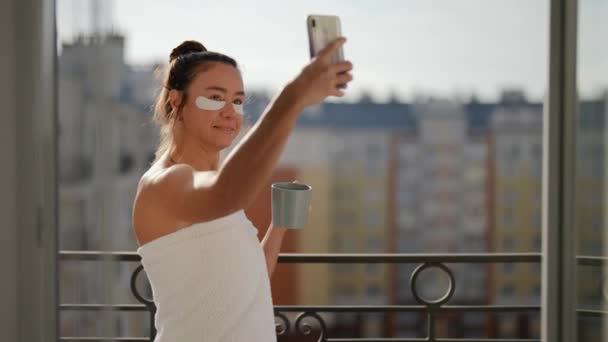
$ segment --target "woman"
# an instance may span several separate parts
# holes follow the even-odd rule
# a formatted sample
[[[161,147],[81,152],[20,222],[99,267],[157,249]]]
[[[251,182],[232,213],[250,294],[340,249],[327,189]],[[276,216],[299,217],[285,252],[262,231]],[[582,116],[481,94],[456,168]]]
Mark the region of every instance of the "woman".
[[[133,224],[143,265],[151,285],[157,310],[155,318],[157,333],[155,341],[261,341],[276,341],[269,277],[273,274],[285,229],[271,226],[260,245],[256,230],[244,215],[243,209],[248,207],[268,180],[299,115],[305,107],[320,103],[329,96],[344,96],[338,85],[350,83],[352,66],[350,62],[330,63],[330,56],[345,43],[345,39],[341,38],[331,43],[280,91],[261,117],[220,166],[219,152],[231,145],[241,128],[245,94],[241,75],[234,60],[222,54],[207,51],[203,45],[194,41],[185,41],[171,52],[169,70],[156,104],[155,117],[161,128],[161,141],[153,164],[140,180],[133,208]]]

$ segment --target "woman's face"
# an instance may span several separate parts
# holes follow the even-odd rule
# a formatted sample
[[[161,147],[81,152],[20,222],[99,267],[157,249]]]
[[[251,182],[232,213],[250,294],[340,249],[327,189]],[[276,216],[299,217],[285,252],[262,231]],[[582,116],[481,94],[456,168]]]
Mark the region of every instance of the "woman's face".
[[[229,146],[233,141],[240,131],[243,119],[243,114],[234,110],[244,103],[244,91],[243,82],[239,71],[232,66],[222,63],[215,63],[204,71],[198,73],[192,81],[187,90],[186,103],[182,106],[181,115],[186,133],[206,146],[219,151]],[[225,103],[223,107],[216,101],[221,101]],[[219,107],[221,109],[209,109]]]

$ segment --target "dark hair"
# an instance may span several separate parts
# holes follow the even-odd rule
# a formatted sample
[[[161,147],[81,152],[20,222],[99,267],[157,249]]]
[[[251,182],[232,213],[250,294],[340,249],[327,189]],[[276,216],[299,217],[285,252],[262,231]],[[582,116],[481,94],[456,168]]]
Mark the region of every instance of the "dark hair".
[[[161,90],[155,102],[153,119],[155,123],[159,125],[161,129],[161,134],[159,146],[155,154],[157,159],[169,149],[172,147],[173,133],[174,125],[177,118],[177,113],[186,101],[186,95],[185,91],[189,85],[198,73],[207,70],[215,63],[223,63],[238,68],[237,62],[233,58],[217,52],[208,51],[202,43],[192,40],[188,40],[183,42],[171,51],[169,59],[169,67],[166,73]],[[169,94],[171,90],[176,90],[184,92],[180,108],[173,108],[169,102]]]

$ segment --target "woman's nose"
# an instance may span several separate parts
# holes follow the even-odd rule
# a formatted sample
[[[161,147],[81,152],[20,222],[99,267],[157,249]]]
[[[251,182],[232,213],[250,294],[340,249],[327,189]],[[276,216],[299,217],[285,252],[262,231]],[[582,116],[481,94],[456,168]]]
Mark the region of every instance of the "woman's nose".
[[[233,105],[230,103],[228,103],[221,109],[220,114],[223,117],[230,118],[236,116],[237,114],[235,110]]]

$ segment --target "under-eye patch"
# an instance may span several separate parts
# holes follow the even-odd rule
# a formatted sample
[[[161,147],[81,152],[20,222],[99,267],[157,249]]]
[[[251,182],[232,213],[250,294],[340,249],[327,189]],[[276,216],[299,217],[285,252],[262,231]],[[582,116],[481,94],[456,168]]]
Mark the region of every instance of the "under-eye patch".
[[[210,99],[206,97],[202,96],[198,96],[195,102],[197,107],[203,110],[208,110],[212,111],[219,110],[225,107],[227,101],[221,101]],[[236,104],[232,103],[233,107],[236,113],[243,115],[244,111],[243,104]]]
[[[196,106],[201,109],[204,110],[219,110],[223,108],[224,108],[226,102],[224,101],[213,100],[203,96],[198,96],[196,99]]]
[[[235,111],[237,113],[241,115],[245,114],[244,113],[244,108],[243,104],[236,104],[234,103],[232,104]]]

